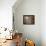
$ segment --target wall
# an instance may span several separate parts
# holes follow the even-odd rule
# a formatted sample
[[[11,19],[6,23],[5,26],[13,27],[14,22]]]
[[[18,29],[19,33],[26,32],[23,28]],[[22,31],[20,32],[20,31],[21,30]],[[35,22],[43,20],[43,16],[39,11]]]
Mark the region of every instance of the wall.
[[[13,4],[17,1],[15,0],[0,0],[0,27],[6,27],[10,29],[12,29],[12,8]]]
[[[46,0],[42,0],[41,3],[41,36],[42,46],[46,46]]]
[[[41,33],[41,25],[40,24],[42,24],[40,23],[41,21],[40,20],[42,19],[40,17],[41,14],[40,14],[40,10],[41,10],[41,4],[40,3],[42,2],[40,0],[23,0],[21,3],[19,3],[19,5],[17,4],[17,6],[15,5],[13,7],[14,20],[16,21],[14,23],[15,24],[15,30],[18,30],[18,32],[22,32],[23,33],[23,36],[25,38],[34,40],[36,44],[36,46],[41,46],[41,34],[40,33]],[[34,25],[25,25],[23,24],[23,15],[35,15],[35,24]],[[19,1],[18,1],[19,2]]]

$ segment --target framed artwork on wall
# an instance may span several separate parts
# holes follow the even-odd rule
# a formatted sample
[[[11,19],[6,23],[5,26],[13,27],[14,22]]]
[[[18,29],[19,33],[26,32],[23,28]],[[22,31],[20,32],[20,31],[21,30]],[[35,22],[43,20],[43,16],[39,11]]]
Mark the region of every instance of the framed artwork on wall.
[[[31,25],[35,24],[35,15],[23,15],[23,24],[27,25]]]

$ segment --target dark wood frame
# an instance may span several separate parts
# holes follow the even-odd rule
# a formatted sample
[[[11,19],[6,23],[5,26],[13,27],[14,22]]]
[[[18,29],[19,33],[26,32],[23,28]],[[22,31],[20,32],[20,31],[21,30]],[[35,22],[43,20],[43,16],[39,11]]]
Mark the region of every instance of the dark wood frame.
[[[35,24],[35,15],[23,15],[23,24],[27,25],[31,25]]]

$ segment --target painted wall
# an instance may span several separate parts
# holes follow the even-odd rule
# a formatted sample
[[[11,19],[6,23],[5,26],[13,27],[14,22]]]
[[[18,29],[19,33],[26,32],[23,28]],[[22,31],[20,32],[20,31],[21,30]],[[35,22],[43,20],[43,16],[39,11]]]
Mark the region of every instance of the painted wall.
[[[14,17],[15,23],[14,21],[15,26],[15,30],[19,31],[17,32],[22,32],[23,33],[23,37],[26,39],[27,37],[27,39],[31,39],[35,41],[36,45],[37,46],[41,46],[41,22],[40,24],[41,20],[40,22],[41,18],[40,17],[41,13],[40,15],[41,7],[41,1],[39,0],[22,0],[22,1],[21,3],[17,4],[17,3],[13,6],[13,11]],[[23,22],[23,15],[35,15],[35,24],[33,25],[24,25]],[[19,1],[18,2],[20,2],[21,0]],[[16,7],[16,5],[17,5],[17,6]]]
[[[42,0],[41,3],[41,36],[42,46],[46,46],[46,0]]]
[[[6,28],[12,29],[12,7],[16,1],[17,0],[0,0],[0,27],[8,27]]]

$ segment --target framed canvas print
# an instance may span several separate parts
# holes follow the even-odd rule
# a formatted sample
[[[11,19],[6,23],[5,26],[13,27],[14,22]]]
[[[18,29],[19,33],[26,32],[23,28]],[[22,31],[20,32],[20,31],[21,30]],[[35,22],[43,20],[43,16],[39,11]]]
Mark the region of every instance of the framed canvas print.
[[[35,16],[33,15],[24,15],[23,18],[23,24],[25,24],[30,25],[35,24]]]

